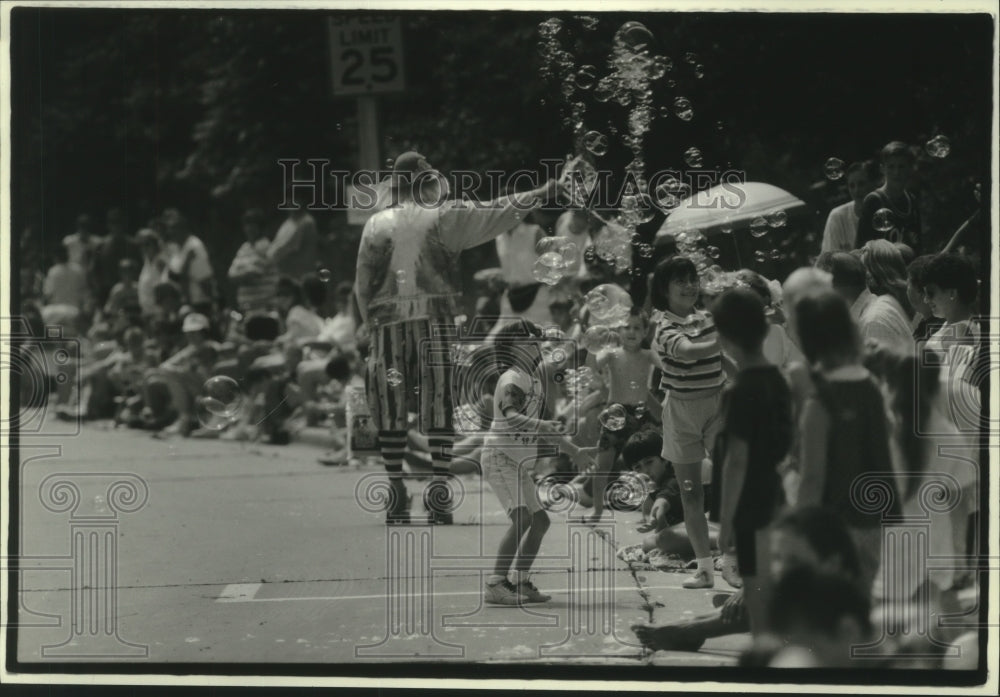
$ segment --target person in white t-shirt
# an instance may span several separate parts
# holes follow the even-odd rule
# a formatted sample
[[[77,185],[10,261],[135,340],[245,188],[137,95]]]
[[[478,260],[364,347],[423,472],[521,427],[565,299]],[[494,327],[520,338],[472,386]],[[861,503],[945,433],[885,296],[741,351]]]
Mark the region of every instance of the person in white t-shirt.
[[[75,232],[63,238],[62,244],[67,250],[69,263],[76,264],[84,273],[89,273],[94,254],[104,239],[91,233],[93,226],[91,217],[87,214],[80,214],[77,219]]]
[[[175,243],[176,247],[168,262],[168,269],[171,280],[178,282],[185,293],[188,302],[195,308],[204,309],[211,304],[214,296],[213,281],[213,271],[207,251],[203,242],[191,232],[189,223],[177,209],[168,209],[164,214],[163,218],[168,238]]]
[[[846,176],[848,192],[851,200],[832,209],[827,218],[820,252],[849,251],[855,249],[858,223],[862,204],[865,197],[879,185],[879,178],[877,166],[872,160],[861,162],[855,162],[848,168]]]
[[[501,319],[494,327],[489,336],[495,335],[504,323],[517,318],[523,318],[543,326],[552,325],[552,319],[549,307],[553,299],[550,287],[535,279],[533,273],[535,263],[540,256],[537,250],[537,243],[546,236],[543,228],[535,222],[534,213],[528,212],[522,222],[495,238],[496,249],[506,289],[501,297],[500,306]]]
[[[43,284],[43,298],[47,305],[69,305],[86,314],[92,309],[91,293],[83,270],[77,265],[68,260],[68,251],[66,247],[61,246],[54,248],[53,255],[56,262],[48,271]]]

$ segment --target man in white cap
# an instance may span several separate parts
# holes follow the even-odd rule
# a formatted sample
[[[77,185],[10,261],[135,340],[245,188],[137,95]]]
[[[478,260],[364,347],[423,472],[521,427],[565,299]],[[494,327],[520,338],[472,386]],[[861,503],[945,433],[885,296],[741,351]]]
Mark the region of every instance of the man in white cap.
[[[379,432],[379,445],[393,492],[387,511],[386,524],[408,523],[407,494],[402,478],[402,464],[407,440],[408,412],[419,413],[421,431],[428,436],[435,478],[423,495],[431,524],[452,523],[450,490],[447,484],[454,435],[449,346],[457,337],[455,319],[460,313],[460,252],[491,240],[520,223],[529,211],[565,189],[571,167],[567,167],[559,181],[551,180],[541,188],[481,204],[445,200],[448,184],[420,153],[410,151],[399,156],[394,162],[392,206],[371,216],[364,226],[357,260],[356,293],[361,316],[371,335],[367,383],[367,394],[373,420]],[[440,350],[422,352],[420,347],[428,341],[440,342]],[[434,361],[425,360],[428,355],[445,357]]]
[[[183,318],[182,329],[187,345],[175,353],[147,375],[145,401],[149,408],[148,421],[159,425],[171,415],[176,414],[176,420],[162,431],[166,434],[179,434],[187,436],[195,426],[193,417],[194,397],[198,395],[204,382],[210,375],[203,362],[205,352],[215,348],[209,337],[210,324],[207,316],[192,312]]]

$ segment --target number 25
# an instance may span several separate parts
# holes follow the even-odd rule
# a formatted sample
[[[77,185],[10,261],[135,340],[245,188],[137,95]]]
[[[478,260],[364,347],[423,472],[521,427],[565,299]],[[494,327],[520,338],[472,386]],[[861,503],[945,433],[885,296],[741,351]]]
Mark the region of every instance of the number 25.
[[[369,61],[372,67],[371,80],[375,82],[390,82],[398,75],[398,69],[392,55],[392,48],[387,46],[380,46],[369,49]],[[354,85],[361,85],[365,82],[364,78],[357,74],[364,64],[364,57],[360,49],[347,49],[342,52],[341,58],[347,65],[342,77],[342,83],[349,86]]]

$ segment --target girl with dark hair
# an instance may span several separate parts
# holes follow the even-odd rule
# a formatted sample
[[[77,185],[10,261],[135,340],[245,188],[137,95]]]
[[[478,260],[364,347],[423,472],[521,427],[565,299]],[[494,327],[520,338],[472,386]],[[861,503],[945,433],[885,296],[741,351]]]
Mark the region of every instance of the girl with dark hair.
[[[721,426],[720,411],[721,392],[725,379],[716,329],[710,314],[695,308],[700,294],[700,282],[694,263],[685,256],[675,255],[660,262],[654,272],[650,292],[653,307],[661,312],[651,346],[655,359],[662,371],[661,386],[666,392],[663,408],[663,458],[672,463],[681,486],[686,528],[696,555],[697,571],[693,577],[684,582],[684,588],[711,588],[714,584],[714,567],[710,552],[707,520],[704,514],[704,492],[701,473],[703,460],[710,455]]]
[[[871,588],[881,560],[881,528],[883,516],[898,513],[893,481],[884,481],[889,458],[887,426],[882,396],[871,376],[861,363],[858,333],[845,300],[833,290],[813,294],[799,300],[795,308],[797,329],[804,355],[811,366],[814,391],[806,400],[800,416],[800,457],[801,478],[797,502],[799,506],[823,505],[834,507],[844,518],[860,551],[863,582],[866,588]],[[887,495],[892,502],[886,511],[873,511],[860,505],[869,491],[891,487]]]

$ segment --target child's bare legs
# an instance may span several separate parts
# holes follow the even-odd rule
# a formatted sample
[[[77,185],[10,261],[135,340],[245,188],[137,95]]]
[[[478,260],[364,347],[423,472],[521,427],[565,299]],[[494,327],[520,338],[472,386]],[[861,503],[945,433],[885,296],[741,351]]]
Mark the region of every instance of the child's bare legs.
[[[547,514],[543,510],[531,514],[526,506],[519,506],[510,513],[511,523],[500,542],[493,575],[506,578],[513,565],[515,571],[526,572],[530,569],[550,524]]]
[[[514,561],[520,541],[525,533],[529,518],[527,508],[519,507],[510,512],[511,524],[502,538],[499,545],[493,573],[498,577],[506,578]]]
[[[677,479],[680,484],[685,526],[698,566],[698,573],[689,582],[685,582],[685,587],[699,588],[714,586],[712,561],[708,530],[708,523],[704,511],[704,492],[701,473],[702,460],[691,463],[675,463],[674,468]]]
[[[543,539],[550,525],[550,521],[545,511],[541,509],[528,517],[527,508],[518,508],[528,519],[528,526],[520,541],[517,557],[514,567],[515,572],[528,573],[536,557]]]

